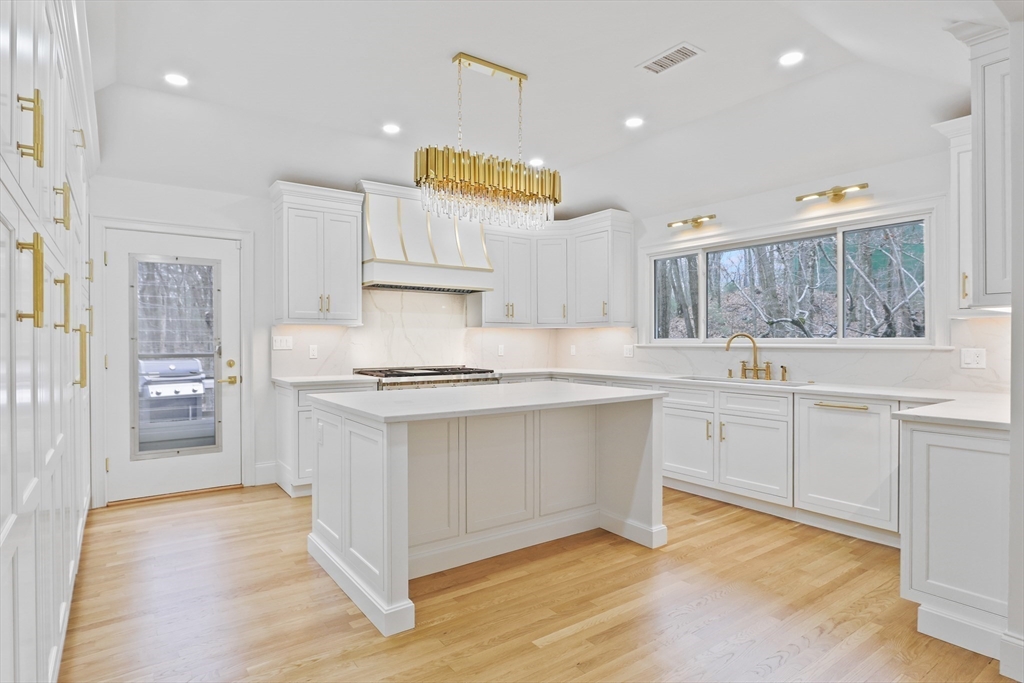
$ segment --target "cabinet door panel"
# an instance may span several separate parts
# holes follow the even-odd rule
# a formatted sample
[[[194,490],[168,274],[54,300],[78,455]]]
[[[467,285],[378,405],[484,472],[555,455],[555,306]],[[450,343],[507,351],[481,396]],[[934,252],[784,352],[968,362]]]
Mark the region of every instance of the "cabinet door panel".
[[[791,471],[790,424],[783,421],[722,415],[719,424],[719,483],[742,494],[774,502],[792,502],[790,487]]]
[[[982,254],[984,261],[985,296],[1006,295],[1011,291],[1012,252],[1010,246],[1010,219],[1012,187],[1010,173],[1011,156],[1008,152],[1009,148],[1010,102],[1010,63],[1008,59],[984,66],[984,85],[984,166],[983,170],[985,179],[983,199],[984,220],[981,235],[984,242]]]
[[[534,510],[533,498],[534,488],[533,463],[533,413],[515,413],[466,418],[466,512],[467,532],[471,533],[519,521],[532,519]]]
[[[409,545],[414,546],[459,536],[459,422],[458,418],[449,420],[435,420],[409,423],[408,455],[409,507]]]
[[[596,407],[589,406],[540,411],[539,424],[540,514],[545,515],[594,504],[597,496],[596,481],[597,458],[596,429]]]
[[[607,318],[607,311],[609,283],[609,238],[607,232],[602,232],[575,238],[575,272],[576,276],[575,297],[575,323],[590,323],[605,322]]]
[[[319,252],[323,227],[323,213],[290,208],[286,217],[288,224],[287,236],[288,264],[288,318],[316,320],[323,318],[321,310],[322,282],[320,264],[323,260]]]
[[[357,321],[359,318],[361,298],[361,260],[359,256],[360,227],[357,218],[352,215],[326,213],[323,218],[323,275],[325,300],[324,317],[329,320]]]
[[[567,264],[568,266],[567,242],[566,238],[546,238],[537,240],[537,323],[542,324],[560,324],[567,323],[568,284]]]
[[[487,250],[494,268],[493,279],[493,291],[483,293],[483,315],[485,323],[509,323],[507,304],[508,302],[506,288],[508,268],[508,241],[506,237],[496,236],[486,236],[486,242]]]
[[[507,296],[510,307],[510,322],[521,324],[529,324],[533,322],[531,306],[532,294],[532,272],[531,241],[523,238],[509,237],[508,242],[507,273]]]
[[[632,325],[633,317],[633,298],[634,280],[632,276],[634,262],[632,244],[632,235],[626,232],[612,231],[611,272],[608,311],[609,320],[616,325],[628,326]]]
[[[890,415],[897,405],[889,402],[869,402],[841,397],[799,398],[795,455],[796,481],[796,507],[893,531],[898,527],[898,438]],[[848,407],[840,408],[816,404],[830,404]]]
[[[674,477],[680,475],[686,478],[712,482],[715,478],[714,466],[715,434],[713,413],[687,410],[664,406],[664,469],[666,476]]]
[[[314,423],[311,410],[297,411],[297,471],[294,476],[300,479],[311,479],[313,475],[314,464],[316,455],[316,436]]]
[[[912,435],[911,513],[910,518],[911,588],[1002,616],[1007,614],[1008,593],[1006,574],[1009,561],[1008,525],[1009,495],[1009,441],[916,431]]]

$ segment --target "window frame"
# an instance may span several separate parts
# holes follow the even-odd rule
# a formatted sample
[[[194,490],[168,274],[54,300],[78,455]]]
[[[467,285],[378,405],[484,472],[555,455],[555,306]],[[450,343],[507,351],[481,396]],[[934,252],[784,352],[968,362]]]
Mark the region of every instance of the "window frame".
[[[671,243],[652,246],[643,251],[640,267],[640,346],[652,348],[723,348],[726,338],[707,338],[707,254],[711,252],[831,235],[836,236],[838,335],[834,338],[758,338],[758,346],[775,347],[870,350],[887,349],[937,349],[946,340],[943,322],[947,312],[941,307],[945,300],[945,289],[938,277],[947,251],[936,237],[936,223],[942,197],[897,207],[892,206],[833,215],[814,219],[734,232],[702,230],[688,230]],[[844,233],[918,221],[922,222],[925,259],[925,337],[881,338],[845,337],[845,264]],[[655,339],[654,334],[655,295],[654,260],[696,254],[699,268],[698,337],[691,339]]]

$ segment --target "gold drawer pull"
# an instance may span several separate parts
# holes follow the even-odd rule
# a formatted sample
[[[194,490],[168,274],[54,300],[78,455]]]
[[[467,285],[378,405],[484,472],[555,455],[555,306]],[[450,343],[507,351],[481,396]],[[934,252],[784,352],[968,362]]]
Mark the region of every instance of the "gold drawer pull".
[[[712,437],[711,429],[712,431],[712,424],[711,420],[706,420],[706,439],[711,441]]]
[[[16,312],[17,321],[32,319],[34,328],[43,328],[44,298],[44,248],[42,236],[38,232],[33,234],[33,240],[29,242],[17,241],[16,246],[19,252],[28,250],[33,252],[33,313]]]
[[[94,307],[91,305],[85,308],[88,312],[88,320],[89,318],[88,327],[88,332],[89,336],[93,336],[94,332]]]
[[[86,326],[82,323],[76,331],[80,334],[79,354],[80,366],[80,379],[73,382],[83,389],[87,387],[88,347]]]
[[[61,188],[55,187],[53,189],[56,194],[62,195],[63,203],[62,209],[63,213],[62,218],[54,217],[54,223],[63,225],[66,230],[71,230],[71,217],[70,213],[71,207],[71,193],[69,184],[66,181]]]
[[[85,279],[90,282],[94,282],[94,261],[91,257],[87,262],[88,270],[88,275]]]
[[[725,437],[724,430],[725,424],[724,422],[720,422],[720,441],[723,442],[725,441]]]
[[[607,302],[603,301],[602,304],[602,316],[607,316]]]
[[[32,97],[17,96],[22,111],[31,111],[33,115],[33,135],[32,144],[17,143],[17,147],[22,157],[30,157],[34,159],[37,167],[42,168],[44,156],[44,130],[43,105],[39,88],[35,89]]]
[[[822,402],[818,402],[813,405],[818,407],[838,409],[865,411],[871,409],[866,405],[857,405]]]
[[[54,278],[54,284],[59,284],[63,285],[64,323],[54,323],[54,329],[63,329],[65,334],[70,334],[71,330],[70,318],[71,316],[71,284],[70,275],[65,273],[63,278]]]
[[[84,130],[80,128],[71,130],[74,133],[78,133],[81,137],[81,144],[75,144],[76,147],[84,149],[86,148],[86,138],[84,134]]]
[[[966,273],[962,273],[962,282],[961,280],[962,288],[962,299],[968,299],[968,294],[967,288],[968,274]]]

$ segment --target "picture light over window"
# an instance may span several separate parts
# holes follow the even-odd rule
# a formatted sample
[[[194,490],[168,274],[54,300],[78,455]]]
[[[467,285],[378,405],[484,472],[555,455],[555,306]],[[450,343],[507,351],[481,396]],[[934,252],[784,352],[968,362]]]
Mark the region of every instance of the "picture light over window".
[[[827,190],[795,197],[797,202],[802,202],[827,197],[831,202],[836,203],[842,201],[845,197],[847,193],[867,189],[869,184],[863,183],[861,184],[846,186],[835,186]]]
[[[689,224],[694,228],[698,228],[702,226],[704,222],[715,219],[717,215],[713,214],[708,215],[696,216],[688,219],[675,221],[668,223],[666,227],[673,228],[679,228]]]

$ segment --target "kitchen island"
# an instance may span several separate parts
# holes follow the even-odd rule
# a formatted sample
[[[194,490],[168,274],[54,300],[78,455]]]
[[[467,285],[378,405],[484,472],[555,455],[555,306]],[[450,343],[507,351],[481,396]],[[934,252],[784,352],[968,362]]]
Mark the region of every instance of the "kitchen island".
[[[415,610],[407,594],[410,579],[599,527],[653,549],[666,543],[667,531],[662,522],[662,402],[665,392],[550,382],[385,392],[317,394],[311,397],[317,448],[313,476],[313,525],[307,549],[385,637],[415,627]]]

